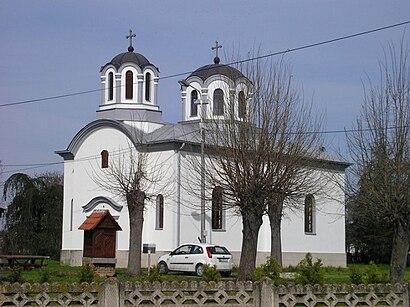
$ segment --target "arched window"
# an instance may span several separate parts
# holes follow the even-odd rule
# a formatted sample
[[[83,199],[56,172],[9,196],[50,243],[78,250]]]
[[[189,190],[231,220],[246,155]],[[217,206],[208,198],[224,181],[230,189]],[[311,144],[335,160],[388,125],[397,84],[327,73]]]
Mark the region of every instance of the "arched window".
[[[126,89],[125,97],[127,99],[133,99],[133,75],[132,71],[127,71],[126,74]]]
[[[221,89],[217,89],[214,91],[213,98],[213,115],[218,115],[216,116],[224,115],[224,94],[222,90]]]
[[[240,118],[244,118],[246,114],[246,102],[245,95],[243,91],[240,91],[238,95],[238,117]]]
[[[164,221],[164,198],[162,194],[159,194],[156,199],[156,229],[163,229]]]
[[[215,230],[219,230],[223,229],[223,212],[222,208],[223,196],[223,191],[221,187],[215,187],[212,192],[212,229]]]
[[[145,76],[145,99],[146,101],[150,101],[151,99],[150,95],[151,81],[151,75],[148,71]]]
[[[114,82],[114,79],[113,72],[110,72],[108,76],[108,100],[111,101],[113,100]]]
[[[198,92],[195,90],[194,89],[191,93],[191,98],[190,111],[190,115],[191,117],[198,116]]]
[[[304,210],[304,218],[305,216],[304,223],[305,233],[312,234],[316,233],[315,232],[315,200],[313,196],[314,195],[308,195],[305,197]]]
[[[101,167],[104,168],[108,168],[108,164],[109,154],[107,150],[103,150],[101,153]]]

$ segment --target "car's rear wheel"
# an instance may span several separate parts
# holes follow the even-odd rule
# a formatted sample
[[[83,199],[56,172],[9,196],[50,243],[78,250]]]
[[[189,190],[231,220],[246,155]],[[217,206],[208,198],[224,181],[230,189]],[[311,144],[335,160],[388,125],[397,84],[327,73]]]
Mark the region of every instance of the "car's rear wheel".
[[[201,277],[203,274],[203,265],[201,264],[197,264],[196,269],[195,267],[195,272],[197,276]]]
[[[158,264],[159,268],[160,274],[164,274],[164,275],[168,273],[169,270],[167,264],[164,262],[162,261]]]

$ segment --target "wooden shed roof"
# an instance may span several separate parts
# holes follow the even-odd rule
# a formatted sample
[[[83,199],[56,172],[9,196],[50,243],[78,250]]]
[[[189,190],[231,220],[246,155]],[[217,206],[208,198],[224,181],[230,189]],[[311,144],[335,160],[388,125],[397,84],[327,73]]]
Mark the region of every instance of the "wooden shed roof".
[[[112,216],[108,210],[94,210],[86,219],[81,225],[79,228],[81,230],[92,230],[94,229],[104,221],[106,221],[103,228],[109,228],[118,230],[122,230],[122,229],[115,220]],[[106,226],[109,225],[109,227]]]

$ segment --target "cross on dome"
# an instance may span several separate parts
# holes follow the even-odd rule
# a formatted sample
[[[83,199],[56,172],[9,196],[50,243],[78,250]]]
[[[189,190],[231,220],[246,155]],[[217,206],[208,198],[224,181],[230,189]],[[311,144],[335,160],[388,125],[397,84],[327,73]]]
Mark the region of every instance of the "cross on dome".
[[[137,36],[135,35],[137,34],[133,34],[131,28],[129,31],[129,35],[125,36],[127,37],[125,38],[130,40],[130,46],[128,47],[128,51],[131,52],[135,51],[134,50],[134,47],[132,45],[132,38]]]
[[[222,45],[219,45],[217,40],[216,42],[215,40],[215,46],[210,49],[212,50],[216,50],[216,55],[214,59],[214,63],[217,64],[219,64],[220,60],[220,58],[218,56],[218,49],[222,48]]]

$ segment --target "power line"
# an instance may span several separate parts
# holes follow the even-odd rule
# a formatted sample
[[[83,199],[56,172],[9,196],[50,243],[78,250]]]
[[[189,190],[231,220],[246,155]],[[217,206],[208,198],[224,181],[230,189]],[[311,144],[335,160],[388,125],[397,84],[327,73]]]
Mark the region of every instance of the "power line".
[[[315,47],[364,35],[392,28],[410,24],[410,21],[403,22],[357,33],[336,38],[294,48],[259,56],[225,64],[226,65],[233,65],[270,57],[287,53]],[[104,89],[94,89],[90,90],[84,91],[35,99],[26,100],[1,104],[0,107],[5,107],[39,102],[49,100],[58,99],[87,94],[101,91]],[[54,165],[64,164],[63,160],[62,162],[52,162],[28,164],[18,164],[0,165],[2,167],[27,167],[22,169],[2,172],[6,173],[39,168]],[[370,131],[375,129],[369,128],[367,129],[359,129],[318,131],[304,132],[307,134],[311,134],[315,133],[322,134],[327,134],[350,133],[361,131]],[[181,73],[179,73],[163,77],[159,79],[168,79],[177,77],[192,73],[192,71]],[[89,156],[80,160],[92,160],[97,158],[100,156]],[[399,127],[388,127],[388,129],[394,129]]]
[[[34,164],[37,166],[28,167],[17,169],[9,170],[1,172],[2,174],[15,173],[16,173],[29,170],[37,169],[46,167],[52,165],[49,163],[44,163],[43,165],[39,164]],[[59,163],[54,163],[57,164],[62,164],[65,162],[57,162]],[[16,167],[19,165],[15,165]],[[3,165],[0,166],[3,167]],[[22,165],[24,165],[23,163]]]
[[[223,65],[233,65],[243,63],[274,56],[315,47],[336,42],[381,31],[405,25],[410,24],[410,20],[394,24],[352,34],[332,39],[310,44],[277,52],[272,53],[242,60],[229,63]],[[101,87],[100,89],[96,89],[65,94],[35,99],[25,100],[0,104],[0,107],[6,107],[26,104],[50,100],[70,97],[93,93],[102,91]],[[169,79],[186,75],[191,73],[194,71],[188,71],[186,72],[178,73],[158,78],[161,80]],[[207,68],[204,68],[205,71]]]
[[[391,25],[386,26],[353,34],[339,37],[334,39],[327,40],[320,42],[307,45],[290,49],[285,50],[287,51],[282,51],[252,58],[243,60],[241,61],[234,62],[231,64],[237,64],[241,63],[255,60],[274,56],[287,53],[290,52],[297,51],[310,48],[335,42],[352,38],[381,31],[396,27],[402,26],[408,24],[410,24],[410,21],[406,21],[404,22],[398,23]]]
[[[54,165],[64,163],[62,162],[47,162],[45,163],[41,163],[23,164],[0,164],[1,167],[26,167],[39,166],[43,166]]]
[[[2,104],[0,104],[0,107],[4,107],[18,105],[27,104],[31,103],[44,101],[49,100],[64,98],[92,93],[101,91],[101,89],[95,89],[93,90],[89,90],[85,91],[77,92],[66,94],[59,95],[42,98],[27,100],[17,102],[13,102]]]

